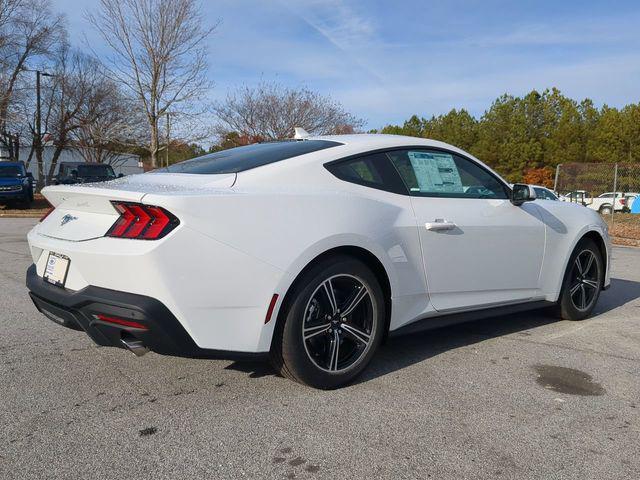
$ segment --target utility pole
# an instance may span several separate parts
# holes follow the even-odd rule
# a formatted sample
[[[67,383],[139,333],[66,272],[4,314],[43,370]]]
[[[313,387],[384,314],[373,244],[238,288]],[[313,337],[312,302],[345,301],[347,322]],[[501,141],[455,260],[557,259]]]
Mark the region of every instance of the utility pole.
[[[35,137],[35,146],[34,144],[38,173],[38,186],[42,187],[45,183],[43,163],[42,133],[41,128],[41,76],[53,77],[53,75],[43,71],[37,70],[32,70],[24,69],[36,73],[36,103],[35,130],[36,128]]]
[[[562,164],[558,164],[556,168],[554,183],[554,191],[556,194],[558,193],[557,188],[558,184],[558,180],[560,169]]]
[[[613,228],[614,224],[614,216],[616,204],[617,196],[617,191],[618,169],[618,163],[616,163],[615,166],[614,171],[614,175],[613,192],[614,192],[612,205],[611,212],[611,228]],[[623,199],[624,197],[624,193],[622,197]]]
[[[169,167],[169,155],[170,133],[170,112],[166,111],[166,142],[167,140],[166,146],[165,159],[166,167]]]

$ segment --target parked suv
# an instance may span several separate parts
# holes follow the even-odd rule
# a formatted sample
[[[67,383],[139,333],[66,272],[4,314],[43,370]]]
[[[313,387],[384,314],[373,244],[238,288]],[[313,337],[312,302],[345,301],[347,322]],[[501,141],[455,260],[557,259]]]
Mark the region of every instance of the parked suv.
[[[14,201],[19,201],[29,206],[33,200],[33,195],[34,191],[33,184],[33,178],[31,173],[27,172],[24,164],[20,162],[0,161],[0,203],[8,203]]]
[[[116,179],[117,177],[111,165],[99,163],[69,162],[62,162],[59,167],[59,172],[54,181],[55,184],[72,184],[100,182]]]

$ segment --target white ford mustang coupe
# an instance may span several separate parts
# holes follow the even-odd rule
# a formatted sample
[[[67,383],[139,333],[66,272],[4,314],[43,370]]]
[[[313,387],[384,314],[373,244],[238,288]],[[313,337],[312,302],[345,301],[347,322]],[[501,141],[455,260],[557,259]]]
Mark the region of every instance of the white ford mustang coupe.
[[[560,318],[579,320],[590,314],[602,290],[609,286],[610,244],[606,225],[595,211],[570,203],[536,199],[532,188],[518,183],[512,186],[476,158],[451,145],[426,139],[381,135],[346,135],[256,144],[210,154],[149,173],[91,185],[46,187],[42,193],[55,208],[27,235],[34,263],[27,272],[27,285],[37,309],[49,318],[72,329],[83,330],[99,345],[126,348],[139,355],[148,351],[177,356],[227,358],[268,355],[279,373],[317,388],[334,388],[350,381],[365,368],[386,335],[550,305]]]

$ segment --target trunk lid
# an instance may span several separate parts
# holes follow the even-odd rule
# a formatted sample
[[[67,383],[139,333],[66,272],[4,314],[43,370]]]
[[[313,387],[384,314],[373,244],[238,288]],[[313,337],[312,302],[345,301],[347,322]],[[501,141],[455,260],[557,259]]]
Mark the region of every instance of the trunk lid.
[[[142,203],[145,196],[149,194],[170,195],[191,195],[211,191],[231,188],[235,182],[236,174],[207,175],[163,173],[150,173],[146,174],[134,175],[107,182],[81,185],[62,185],[46,187],[41,193],[56,209],[37,226],[38,233],[49,237],[71,241],[86,241],[104,236],[120,215],[111,204],[112,200]]]

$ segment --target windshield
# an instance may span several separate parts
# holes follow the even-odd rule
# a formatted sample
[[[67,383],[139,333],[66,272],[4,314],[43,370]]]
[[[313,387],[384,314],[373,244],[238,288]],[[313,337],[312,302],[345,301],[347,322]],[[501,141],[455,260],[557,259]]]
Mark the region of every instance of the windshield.
[[[320,140],[306,140],[304,141],[283,141],[255,144],[233,148],[178,163],[155,171],[160,172],[202,174],[215,174],[236,173],[283,160],[310,153],[342,144],[337,142]]]
[[[86,164],[82,165],[78,165],[76,170],[79,177],[108,177],[115,178],[116,176],[111,166],[103,164],[94,164],[92,165]]]
[[[17,166],[0,166],[0,177],[9,178],[15,178],[19,177],[23,175],[23,173],[21,168]]]

